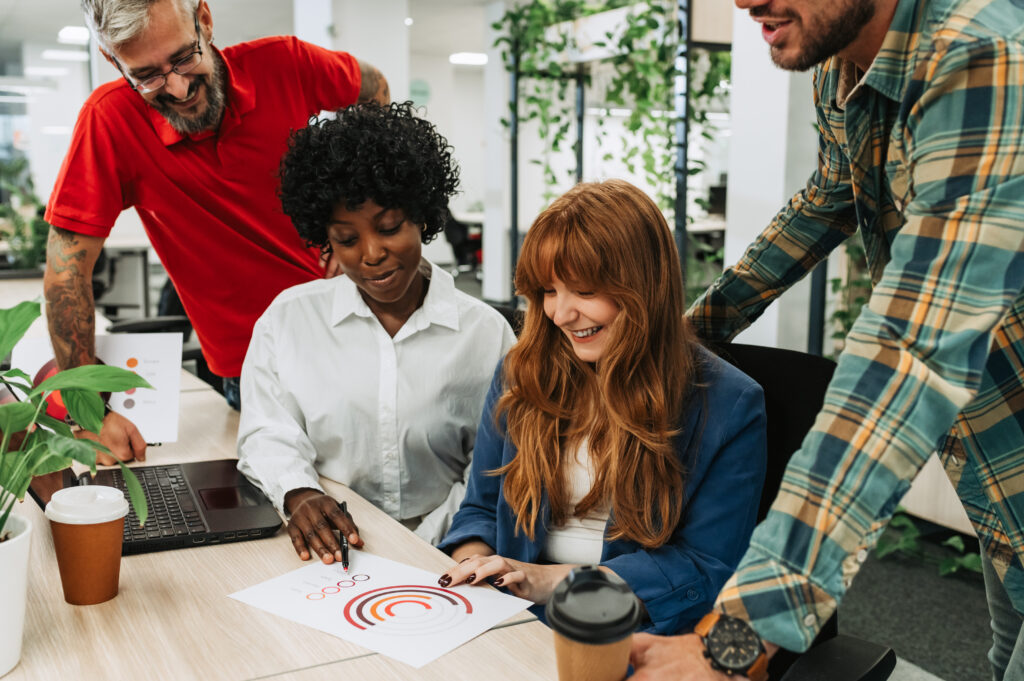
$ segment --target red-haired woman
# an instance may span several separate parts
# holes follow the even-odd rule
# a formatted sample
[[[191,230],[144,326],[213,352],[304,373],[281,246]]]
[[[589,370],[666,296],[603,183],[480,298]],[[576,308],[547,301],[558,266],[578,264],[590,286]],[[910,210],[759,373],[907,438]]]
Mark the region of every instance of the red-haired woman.
[[[515,281],[518,293],[528,300],[523,332],[495,374],[478,431],[467,494],[441,546],[460,562],[438,580],[442,586],[488,582],[541,605],[574,565],[597,564],[624,579],[645,604],[650,619],[643,628],[663,633],[689,630],[706,613],[747,547],[755,521],[765,468],[765,416],[762,390],[754,381],[699,346],[685,321],[683,280],[673,238],[661,212],[646,194],[622,180],[579,185],[557,200],[537,218],[525,239]]]

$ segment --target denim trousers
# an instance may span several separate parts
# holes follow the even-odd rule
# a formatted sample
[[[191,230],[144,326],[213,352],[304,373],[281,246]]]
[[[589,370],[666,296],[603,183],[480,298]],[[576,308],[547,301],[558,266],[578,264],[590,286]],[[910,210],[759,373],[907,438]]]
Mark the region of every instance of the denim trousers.
[[[234,410],[239,411],[241,403],[240,390],[240,377],[223,377],[222,382],[224,396],[227,402]]]
[[[993,643],[988,655],[992,668],[994,681],[1024,681],[1024,617],[1015,609],[1007,592],[989,559],[982,550],[982,565],[991,620]]]

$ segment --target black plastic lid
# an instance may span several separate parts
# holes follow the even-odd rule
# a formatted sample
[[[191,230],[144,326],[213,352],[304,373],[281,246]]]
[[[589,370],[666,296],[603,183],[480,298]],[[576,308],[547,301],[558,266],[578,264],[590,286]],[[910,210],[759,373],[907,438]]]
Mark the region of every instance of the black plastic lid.
[[[545,609],[546,620],[553,629],[567,638],[588,644],[604,644],[621,640],[634,631],[643,614],[642,604],[624,581],[616,575],[601,570],[594,566],[582,566],[573,569],[567,577],[557,585]]]

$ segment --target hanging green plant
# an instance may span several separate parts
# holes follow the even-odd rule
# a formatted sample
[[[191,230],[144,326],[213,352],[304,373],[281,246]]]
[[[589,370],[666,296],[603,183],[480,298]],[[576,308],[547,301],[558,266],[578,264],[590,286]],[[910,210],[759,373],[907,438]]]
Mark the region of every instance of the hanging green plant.
[[[583,77],[592,98],[605,106],[629,109],[624,125],[631,137],[609,145],[604,116],[597,116],[597,140],[604,161],[621,163],[630,173],[642,176],[671,224],[675,220],[676,186],[675,181],[677,117],[673,97],[678,75],[679,35],[675,1],[654,0],[644,3],[627,0],[610,0],[588,3],[577,0],[534,0],[509,9],[492,27],[501,34],[495,44],[501,48],[506,70],[518,75],[520,108],[516,113],[520,122],[536,122],[538,136],[544,143],[540,157],[528,160],[543,176],[543,198],[546,203],[566,190],[576,175],[573,169],[561,175],[552,161],[564,150],[574,127],[574,103],[567,98],[569,85]],[[706,114],[729,87],[730,53],[692,49],[687,66],[691,74],[688,123],[700,125],[703,137],[711,140],[714,130]],[[595,86],[591,70],[568,63],[566,55],[578,49],[570,21],[623,7],[633,9],[622,12],[621,23],[591,46],[608,50],[612,56],[603,61],[610,75]],[[723,251],[691,238],[686,267],[693,289],[702,289],[721,269]],[[705,169],[704,162],[689,155],[687,176],[697,175]],[[697,205],[707,208],[706,199],[696,199]],[[502,121],[508,127],[510,117]]]

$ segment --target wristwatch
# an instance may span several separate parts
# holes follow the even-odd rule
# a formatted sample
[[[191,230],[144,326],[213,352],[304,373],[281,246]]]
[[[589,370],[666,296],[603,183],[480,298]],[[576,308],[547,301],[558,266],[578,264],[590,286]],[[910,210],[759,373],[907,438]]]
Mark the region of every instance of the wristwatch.
[[[760,638],[746,621],[712,610],[700,620],[694,630],[702,639],[706,648],[704,655],[709,658],[712,667],[725,673],[745,675],[752,681],[767,681],[768,677],[767,669],[768,661],[766,652]]]

